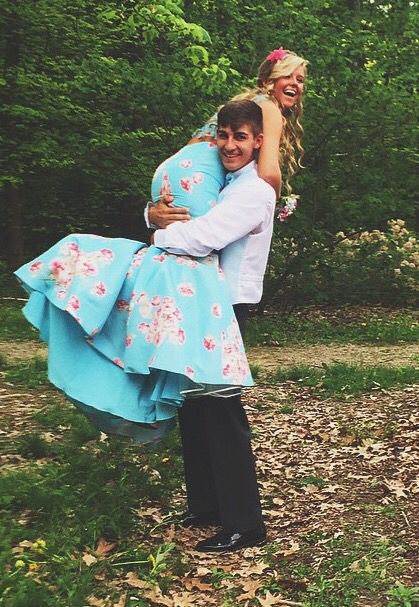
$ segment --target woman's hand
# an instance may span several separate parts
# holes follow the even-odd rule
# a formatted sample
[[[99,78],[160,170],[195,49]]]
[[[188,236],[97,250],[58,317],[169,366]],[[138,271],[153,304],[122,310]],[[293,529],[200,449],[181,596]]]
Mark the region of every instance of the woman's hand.
[[[162,196],[157,204],[150,206],[148,213],[150,223],[157,226],[159,229],[163,229],[175,221],[188,221],[192,218],[189,214],[189,209],[185,207],[173,207],[173,196],[169,194],[166,194]]]

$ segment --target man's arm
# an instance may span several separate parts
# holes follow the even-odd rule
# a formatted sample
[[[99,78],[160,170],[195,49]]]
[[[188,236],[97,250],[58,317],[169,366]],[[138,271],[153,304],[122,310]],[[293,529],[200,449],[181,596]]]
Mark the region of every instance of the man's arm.
[[[154,245],[176,254],[186,254],[198,257],[204,256],[215,250],[219,250],[248,234],[257,230],[275,201],[275,191],[262,180],[255,183],[247,183],[226,195],[223,200],[203,216],[185,223],[178,222],[173,223],[164,230],[157,230],[154,235]]]

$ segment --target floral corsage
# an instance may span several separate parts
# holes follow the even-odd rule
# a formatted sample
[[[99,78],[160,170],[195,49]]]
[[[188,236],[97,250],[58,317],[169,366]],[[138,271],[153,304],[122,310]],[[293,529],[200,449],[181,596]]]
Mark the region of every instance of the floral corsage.
[[[293,195],[285,196],[281,197],[276,210],[277,212],[277,219],[282,222],[284,222],[293,214],[295,210],[299,205],[299,196],[292,194]]]

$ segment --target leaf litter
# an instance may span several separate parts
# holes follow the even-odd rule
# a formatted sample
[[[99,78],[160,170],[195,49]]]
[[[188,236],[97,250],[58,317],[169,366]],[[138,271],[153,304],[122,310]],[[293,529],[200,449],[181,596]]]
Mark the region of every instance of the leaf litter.
[[[329,547],[341,539],[369,544],[377,540],[390,541],[396,562],[403,561],[407,565],[397,579],[408,586],[418,584],[418,573],[415,568],[418,546],[418,492],[419,386],[376,392],[344,401],[317,398],[309,389],[290,381],[277,386],[260,386],[245,392],[244,401],[251,424],[265,519],[268,530],[268,545],[230,554],[215,555],[196,553],[193,545],[212,531],[180,528],[173,524],[173,517],[156,502],[145,503],[134,514],[145,523],[150,546],[175,541],[188,570],[179,576],[170,571],[170,587],[161,590],[158,579],[140,579],[135,572],[107,574],[102,583],[120,592],[118,600],[90,597],[87,603],[93,607],[125,607],[132,590],[147,599],[150,606],[182,607],[191,605],[200,607],[221,606],[228,596],[241,606],[299,605],[312,580],[290,575],[288,566],[307,563],[313,572],[319,571],[330,556]],[[31,416],[44,405],[51,391],[17,390],[15,386],[4,383],[0,386],[2,433],[1,465],[6,470],[14,470],[25,465],[25,460],[7,451],[7,444],[31,430]],[[100,537],[94,550],[84,553],[82,559],[87,566],[111,557],[116,545]],[[383,596],[375,598],[361,592],[355,605],[377,607],[385,604]],[[172,508],[178,512],[184,508],[184,491],[180,489],[172,500]],[[371,566],[362,557],[351,562],[351,571],[362,571]],[[292,402],[291,412],[284,414],[282,404]]]

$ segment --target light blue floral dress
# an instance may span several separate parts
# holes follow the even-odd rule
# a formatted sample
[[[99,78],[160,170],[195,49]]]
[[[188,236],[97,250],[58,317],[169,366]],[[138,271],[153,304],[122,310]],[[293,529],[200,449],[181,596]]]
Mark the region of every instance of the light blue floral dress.
[[[141,443],[160,439],[174,423],[177,409],[186,398],[209,393],[227,396],[253,383],[238,326],[230,300],[224,276],[215,253],[202,258],[170,254],[159,248],[123,238],[107,238],[86,234],[71,234],[17,271],[16,275],[31,296],[23,312],[48,344],[48,368],[50,381],[63,391],[102,431],[130,436]],[[193,218],[202,215],[217,203],[217,196],[224,182],[224,172],[215,144],[202,142],[184,148],[159,166],[152,181],[152,197],[155,202],[164,191],[175,195],[175,204],[188,207]]]

